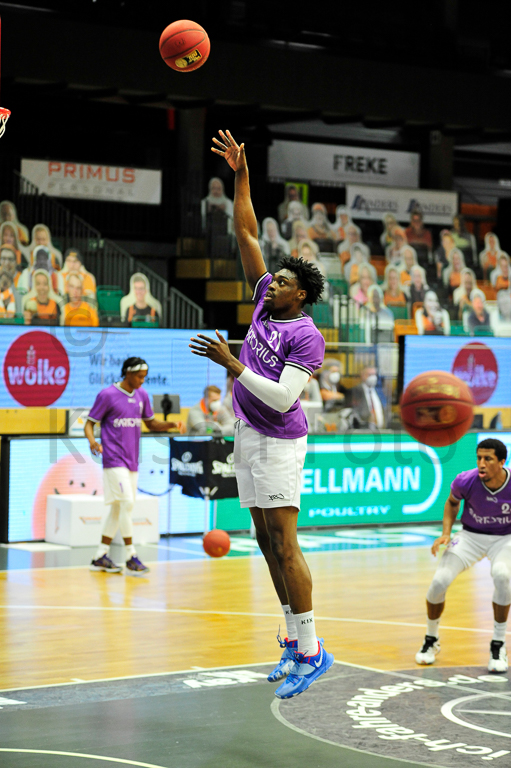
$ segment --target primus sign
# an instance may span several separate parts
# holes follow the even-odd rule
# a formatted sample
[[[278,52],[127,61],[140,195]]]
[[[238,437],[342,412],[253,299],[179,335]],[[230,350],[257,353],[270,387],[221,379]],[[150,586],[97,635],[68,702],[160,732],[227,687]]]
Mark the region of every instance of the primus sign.
[[[352,218],[376,220],[381,220],[384,214],[391,213],[401,222],[409,222],[412,210],[418,209],[422,212],[425,223],[452,225],[452,219],[458,210],[458,193],[452,192],[396,188],[366,186],[367,180],[362,184],[348,184],[346,188],[346,203]]]
[[[452,460],[450,456],[441,455],[439,450],[411,441],[399,442],[368,438],[347,442],[317,442],[311,437],[302,478],[300,525],[333,524],[340,522],[364,524],[385,523],[419,520],[441,519],[441,507],[449,492],[450,483],[458,472],[473,466],[475,456],[468,457],[466,466],[458,460],[456,467],[446,473],[444,469]]]

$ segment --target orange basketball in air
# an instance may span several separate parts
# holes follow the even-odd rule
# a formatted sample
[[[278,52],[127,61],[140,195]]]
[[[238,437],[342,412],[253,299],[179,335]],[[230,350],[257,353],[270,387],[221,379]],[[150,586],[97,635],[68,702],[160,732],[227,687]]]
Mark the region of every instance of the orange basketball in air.
[[[217,558],[222,557],[228,553],[230,549],[230,538],[227,532],[219,529],[213,529],[206,534],[203,539],[203,547],[206,553],[211,557]]]
[[[401,418],[404,429],[419,442],[434,447],[440,447],[450,445],[458,441],[471,427],[473,420],[473,399],[468,385],[463,381],[452,374],[442,371],[429,371],[416,376],[407,386],[401,397]]]
[[[167,65],[178,72],[190,72],[196,70],[206,62],[210,52],[210,40],[204,28],[195,22],[187,20],[179,20],[168,25],[162,33],[159,42],[160,54]]]

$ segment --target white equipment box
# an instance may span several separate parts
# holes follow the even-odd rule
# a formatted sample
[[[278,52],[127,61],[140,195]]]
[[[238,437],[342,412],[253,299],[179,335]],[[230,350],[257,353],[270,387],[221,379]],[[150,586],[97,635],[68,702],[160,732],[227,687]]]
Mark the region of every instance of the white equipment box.
[[[51,543],[61,544],[73,547],[96,546],[100,543],[103,524],[110,510],[110,505],[105,505],[103,496],[82,494],[52,494],[47,496],[47,506],[45,540]],[[131,515],[133,522],[133,544],[155,543],[159,542],[159,531],[158,518],[159,506],[157,497],[138,495]],[[112,543],[122,545],[123,541],[118,530]]]

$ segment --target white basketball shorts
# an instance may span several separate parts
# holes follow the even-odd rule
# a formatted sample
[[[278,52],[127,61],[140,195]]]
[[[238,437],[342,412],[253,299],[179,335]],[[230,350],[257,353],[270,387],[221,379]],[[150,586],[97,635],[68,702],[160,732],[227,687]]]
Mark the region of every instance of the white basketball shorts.
[[[301,477],[307,446],[307,435],[294,439],[284,439],[265,436],[254,430],[242,420],[238,420],[236,424],[234,446],[234,460],[241,508],[256,507],[263,509],[292,506],[300,510]]]
[[[134,503],[136,499],[137,491],[138,472],[133,472],[125,467],[117,467],[113,468],[107,468],[103,470],[103,487],[105,504],[111,504],[115,501],[130,501]]]
[[[461,530],[453,536],[445,551],[453,553],[460,558],[465,568],[468,568],[486,556],[493,563],[495,559],[505,547],[511,549],[511,534],[503,535],[480,534],[465,530]]]

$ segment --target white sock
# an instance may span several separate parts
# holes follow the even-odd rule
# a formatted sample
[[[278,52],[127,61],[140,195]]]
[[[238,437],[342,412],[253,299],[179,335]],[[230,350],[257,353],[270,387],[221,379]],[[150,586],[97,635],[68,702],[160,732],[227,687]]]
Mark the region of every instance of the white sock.
[[[439,630],[440,618],[436,619],[431,619],[427,618],[427,629],[426,634],[434,637],[438,639],[439,635]]]
[[[98,547],[95,555],[94,560],[97,560],[104,556],[104,555],[109,553],[109,546],[111,545],[101,543]]]
[[[317,655],[319,645],[315,630],[314,613],[312,609],[311,611],[300,614],[294,614],[298,638],[298,651],[306,656],[313,656]]]
[[[132,543],[130,546],[125,544],[125,558],[127,562],[131,557],[136,556],[136,552],[135,548]]]
[[[290,606],[288,605],[281,605],[284,615],[286,623],[287,638],[291,641],[297,640],[297,631],[295,617]]]
[[[494,628],[492,640],[506,642],[506,636],[507,622],[499,623],[494,620]]]

